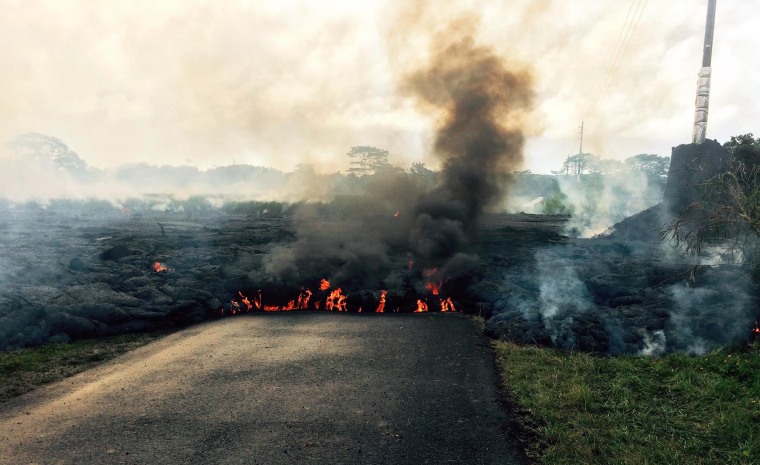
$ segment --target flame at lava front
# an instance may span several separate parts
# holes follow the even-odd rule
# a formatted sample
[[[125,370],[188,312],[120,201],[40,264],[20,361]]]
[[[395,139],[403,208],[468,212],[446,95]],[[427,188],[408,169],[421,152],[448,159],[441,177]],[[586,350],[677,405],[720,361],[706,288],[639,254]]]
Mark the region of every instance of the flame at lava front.
[[[394,218],[398,218],[399,214],[400,214],[400,210],[398,211],[396,211],[393,215]]]
[[[264,305],[264,311],[268,312],[289,311],[298,309],[295,304],[295,300],[290,300],[287,305],[283,306],[271,305]]]
[[[321,281],[320,286],[320,290],[325,291],[329,289],[330,287],[330,282],[323,278]]]
[[[387,291],[383,290],[380,297],[379,304],[375,312],[378,313],[384,313],[384,307],[385,307]]]
[[[423,270],[423,276],[427,279],[426,288],[430,292],[435,295],[438,295],[442,286],[443,282],[442,280],[438,280],[438,281],[431,279],[438,271],[435,267],[428,270]]]
[[[441,283],[439,282],[428,282],[427,284],[426,282],[426,287],[432,294],[437,295],[439,294],[440,290]]]
[[[246,311],[251,311],[253,307],[253,305],[249,299],[249,298],[245,296],[239,291],[238,293],[241,299],[241,302],[245,305],[246,309]]]
[[[417,302],[417,307],[415,311],[414,310],[415,313],[428,312],[428,304],[420,299],[418,299]]]
[[[760,335],[760,326],[758,326],[758,322],[756,320],[755,325],[755,326],[753,330],[753,334],[758,335]]]
[[[152,266],[156,273],[168,271],[166,270],[170,269],[163,264],[159,262],[154,262]]]
[[[453,302],[450,297],[446,299],[440,299],[441,305],[441,312],[455,312],[456,310]]]
[[[331,311],[336,310],[340,312],[343,311],[347,311],[346,302],[346,295],[343,294],[341,289],[339,288],[332,291],[325,302],[325,310]]]
[[[311,290],[306,289],[301,292],[302,293],[298,296],[298,300],[297,307],[299,309],[305,310],[308,309],[308,304],[312,294]]]

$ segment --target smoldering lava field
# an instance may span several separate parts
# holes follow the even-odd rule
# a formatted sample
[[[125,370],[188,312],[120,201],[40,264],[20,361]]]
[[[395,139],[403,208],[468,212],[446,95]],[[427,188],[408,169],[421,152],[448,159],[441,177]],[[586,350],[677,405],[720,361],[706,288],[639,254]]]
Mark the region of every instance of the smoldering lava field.
[[[677,350],[699,355],[721,345],[742,343],[750,339],[757,306],[738,268],[723,264],[700,267],[695,280],[693,261],[661,240],[657,233],[662,207],[658,205],[618,225],[612,234],[587,240],[567,236],[567,217],[519,213],[483,215],[472,235],[467,253],[476,258],[466,272],[430,286],[402,243],[382,250],[380,263],[371,263],[372,250],[357,251],[361,236],[342,242],[341,235],[351,237],[351,226],[339,209],[309,207],[310,215],[299,214],[299,205],[269,210],[264,203],[241,203],[239,207],[163,210],[117,207],[107,202],[54,201],[46,205],[5,203],[0,206],[0,348],[4,350],[41,344],[182,326],[213,318],[235,318],[235,314],[272,307],[302,306],[294,311],[324,311],[331,292],[340,287],[343,301],[332,310],[339,319],[342,310],[363,313],[368,318],[383,318],[383,312],[415,312],[424,301],[429,311],[441,311],[441,303],[448,298],[457,311],[485,317],[488,335],[518,342],[610,354],[660,354]],[[335,234],[334,252],[320,247],[308,265],[293,259],[293,251],[309,245],[301,236],[311,230]],[[403,209],[395,216],[393,211],[366,212],[356,219],[356,231],[381,229],[403,219]],[[330,288],[321,289],[321,278],[330,281]]]

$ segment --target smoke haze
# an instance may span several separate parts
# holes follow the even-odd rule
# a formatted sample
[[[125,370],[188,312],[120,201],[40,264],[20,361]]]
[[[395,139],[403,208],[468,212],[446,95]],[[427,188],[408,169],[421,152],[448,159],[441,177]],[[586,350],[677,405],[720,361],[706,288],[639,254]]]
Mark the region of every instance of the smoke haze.
[[[650,4],[645,12],[603,103],[591,114],[629,6],[615,2],[542,0],[447,2],[445,7],[382,1],[332,2],[327,6],[292,0],[268,4],[257,2],[131,2],[128,6],[80,0],[28,2],[0,0],[0,61],[3,65],[0,126],[0,141],[6,142],[21,133],[36,132],[57,136],[77,149],[89,166],[107,168],[123,163],[191,164],[203,168],[244,163],[290,171],[299,163],[314,163],[321,173],[344,169],[346,148],[364,144],[388,149],[396,165],[422,161],[437,169],[429,155],[434,136],[429,120],[397,86],[398,72],[417,68],[431,53],[432,30],[445,28],[454,17],[475,16],[480,23],[474,40],[510,60],[534,65],[538,122],[527,135],[527,168],[544,173],[559,167],[565,156],[577,148],[577,125],[585,119],[587,149],[601,157],[621,159],[639,153],[668,154],[672,146],[689,137],[704,21],[704,5],[687,0]],[[757,106],[744,97],[759,94],[758,83],[744,78],[753,74],[751,57],[760,39],[752,31],[760,13],[749,1],[725,0],[717,16],[710,136],[720,139],[754,130],[751,122],[760,120]],[[388,30],[404,32],[388,40]]]

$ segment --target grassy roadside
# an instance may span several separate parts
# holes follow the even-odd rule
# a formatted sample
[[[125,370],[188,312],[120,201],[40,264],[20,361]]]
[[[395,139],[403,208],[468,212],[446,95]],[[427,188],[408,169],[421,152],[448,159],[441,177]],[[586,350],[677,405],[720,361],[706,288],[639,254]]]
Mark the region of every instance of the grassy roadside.
[[[516,405],[528,438],[529,455],[540,464],[760,464],[760,341],[743,348],[721,350],[700,358],[676,354],[658,358],[628,357],[598,357],[587,354],[520,346],[499,340],[494,344],[503,380]]]
[[[0,403],[45,384],[62,379],[85,370],[126,352],[146,344],[167,334],[166,332],[135,334],[61,344],[50,344],[39,347],[28,348],[5,352],[0,352]]]

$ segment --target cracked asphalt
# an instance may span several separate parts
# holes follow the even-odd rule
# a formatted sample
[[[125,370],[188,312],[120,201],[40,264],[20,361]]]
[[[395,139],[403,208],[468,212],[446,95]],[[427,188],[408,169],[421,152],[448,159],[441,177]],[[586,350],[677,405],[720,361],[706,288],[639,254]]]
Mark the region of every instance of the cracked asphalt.
[[[249,314],[200,324],[168,336],[96,368],[0,404],[0,464],[351,464],[525,464],[524,453],[509,429],[509,413],[499,401],[498,379],[488,341],[469,318],[458,314],[338,314],[311,312],[293,312],[273,314]]]

